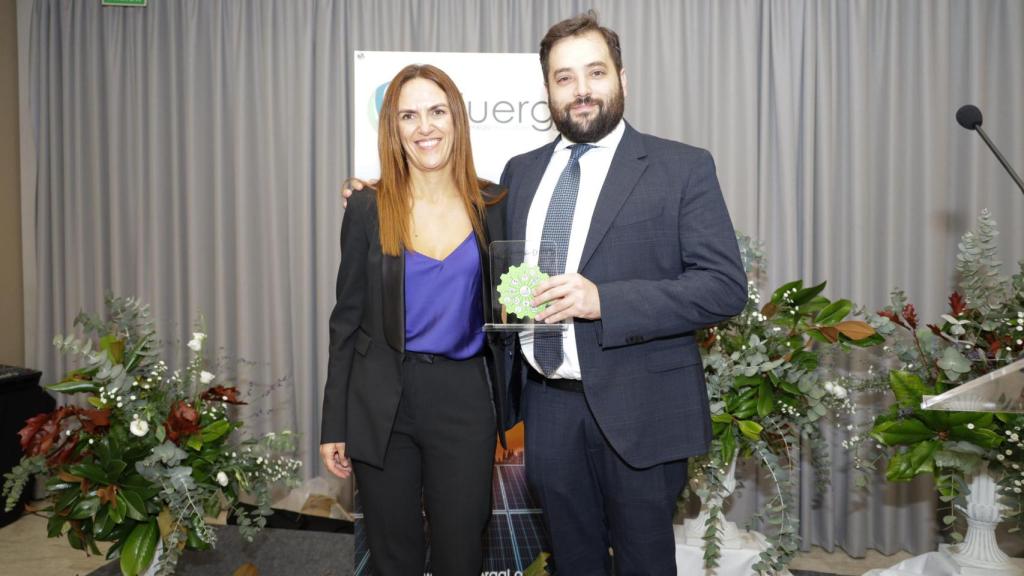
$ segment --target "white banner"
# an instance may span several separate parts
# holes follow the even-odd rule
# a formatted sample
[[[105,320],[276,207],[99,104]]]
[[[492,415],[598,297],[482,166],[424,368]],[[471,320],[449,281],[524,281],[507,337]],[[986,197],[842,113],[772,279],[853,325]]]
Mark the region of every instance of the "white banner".
[[[445,71],[460,89],[468,109],[475,165],[479,176],[497,182],[508,158],[544,145],[558,135],[552,125],[538,55],[534,53],[460,53],[355,51],[354,56],[354,175],[368,179],[379,176],[379,162],[377,150],[377,134],[379,111],[389,81],[406,65],[415,63],[435,65]]]

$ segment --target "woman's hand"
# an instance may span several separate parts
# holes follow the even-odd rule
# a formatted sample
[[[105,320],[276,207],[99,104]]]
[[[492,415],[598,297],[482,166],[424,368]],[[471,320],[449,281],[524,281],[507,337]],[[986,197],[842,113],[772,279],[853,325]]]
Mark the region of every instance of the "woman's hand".
[[[322,461],[327,469],[335,475],[343,479],[348,478],[352,472],[352,467],[350,459],[346,455],[346,443],[329,443],[321,444],[320,449],[320,454]]]

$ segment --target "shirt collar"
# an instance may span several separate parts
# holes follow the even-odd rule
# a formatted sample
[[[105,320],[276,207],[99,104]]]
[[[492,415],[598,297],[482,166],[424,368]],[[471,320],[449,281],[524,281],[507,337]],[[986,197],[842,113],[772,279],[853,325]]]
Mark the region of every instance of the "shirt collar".
[[[591,143],[592,146],[600,148],[606,148],[614,151],[617,147],[622,138],[625,128],[625,123],[624,119],[620,119],[619,123],[612,131],[597,142]],[[567,149],[576,143],[561,135],[554,151],[556,152]]]

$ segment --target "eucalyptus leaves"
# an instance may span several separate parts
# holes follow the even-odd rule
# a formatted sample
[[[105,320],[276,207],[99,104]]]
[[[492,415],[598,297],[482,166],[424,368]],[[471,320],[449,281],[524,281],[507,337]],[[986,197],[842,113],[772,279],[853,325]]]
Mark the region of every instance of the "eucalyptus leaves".
[[[749,281],[747,306],[740,315],[699,335],[704,354],[704,365],[711,406],[713,439],[709,455],[692,461],[693,475],[702,477],[698,494],[704,502],[722,500],[724,472],[735,458],[755,458],[773,484],[773,497],[764,507],[760,519],[768,529],[769,546],[755,568],[761,573],[778,573],[798,550],[797,513],[793,487],[801,442],[809,442],[819,483],[827,482],[829,466],[828,453],[818,425],[822,418],[852,413],[854,409],[848,394],[849,383],[836,377],[824,378],[821,368],[821,351],[832,348],[841,351],[880,344],[883,340],[867,322],[855,318],[853,303],[843,298],[833,301],[823,295],[826,283],[806,287],[799,279],[775,289],[769,301],[762,305],[758,282],[763,277],[764,257],[759,247],[746,237],[738,236]],[[709,515],[705,538],[705,565],[709,568],[718,565],[720,514]]]

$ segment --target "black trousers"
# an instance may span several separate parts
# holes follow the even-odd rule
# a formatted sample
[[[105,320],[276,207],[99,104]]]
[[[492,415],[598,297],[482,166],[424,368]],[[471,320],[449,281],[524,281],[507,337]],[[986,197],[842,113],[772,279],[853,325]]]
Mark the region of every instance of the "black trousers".
[[[687,460],[674,461],[642,469],[633,468],[621,459],[604,437],[581,392],[559,390],[531,380],[524,391],[525,456],[527,481],[543,508],[551,539],[552,553],[557,573],[571,576],[611,574],[612,561],[608,548],[614,549],[614,569],[616,576],[676,576],[675,542],[672,524],[677,499],[687,479]]]
[[[480,575],[482,560],[482,536],[491,516],[491,488],[496,437],[496,424],[482,357],[459,361],[425,354],[407,353],[403,368],[403,391],[382,469],[359,461],[353,463],[364,513],[373,570],[376,576],[423,576],[426,548],[422,511],[425,507],[430,529],[431,565],[433,574],[448,576]]]

